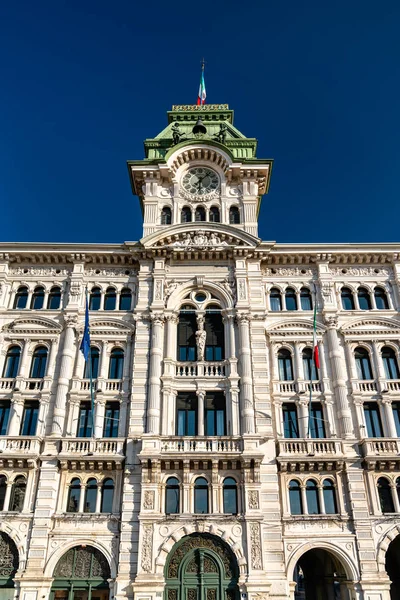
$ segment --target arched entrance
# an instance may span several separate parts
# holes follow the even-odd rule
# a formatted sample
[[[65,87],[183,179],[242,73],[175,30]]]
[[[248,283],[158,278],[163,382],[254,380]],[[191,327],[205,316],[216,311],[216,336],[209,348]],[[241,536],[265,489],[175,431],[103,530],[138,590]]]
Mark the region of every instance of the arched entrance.
[[[13,598],[14,592],[14,582],[13,578],[19,566],[19,556],[17,548],[12,539],[6,534],[4,532],[0,532],[0,600],[9,600]]]
[[[342,564],[334,555],[325,549],[317,548],[305,552],[298,561],[295,568],[294,577],[296,584],[294,596],[295,600],[350,600],[348,589],[345,583],[348,579]]]
[[[392,600],[398,600],[400,597],[400,536],[397,536],[389,545],[386,554],[385,566],[386,570],[391,582],[390,592]]]
[[[90,546],[78,546],[72,548],[63,555],[57,564],[54,573],[54,580],[52,586],[51,600],[108,600],[109,594],[109,584],[107,580],[110,578],[110,570],[108,562],[104,555],[98,550]]]
[[[236,558],[228,545],[216,536],[208,534],[199,534],[195,533],[181,539],[172,549],[166,563],[165,570],[166,587],[165,592],[165,600],[239,600],[239,594],[237,585],[239,574]]]

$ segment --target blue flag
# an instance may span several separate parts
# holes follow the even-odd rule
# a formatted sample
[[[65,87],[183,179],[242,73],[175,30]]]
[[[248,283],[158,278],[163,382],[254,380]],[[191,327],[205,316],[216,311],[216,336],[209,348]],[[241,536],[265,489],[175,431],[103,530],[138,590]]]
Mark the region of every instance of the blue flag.
[[[86,290],[86,296],[85,319],[85,323],[83,336],[80,348],[84,356],[86,363],[90,353],[90,343],[91,345],[90,339],[89,316],[88,295]]]

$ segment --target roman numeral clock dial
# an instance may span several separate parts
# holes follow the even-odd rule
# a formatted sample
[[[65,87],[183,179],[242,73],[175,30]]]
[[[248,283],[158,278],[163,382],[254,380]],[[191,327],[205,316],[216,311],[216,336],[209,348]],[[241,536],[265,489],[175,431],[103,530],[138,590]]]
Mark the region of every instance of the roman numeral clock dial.
[[[212,197],[219,188],[219,178],[216,172],[211,169],[204,167],[195,167],[188,170],[184,175],[181,182],[182,188],[185,193],[185,196],[198,200],[206,200]]]

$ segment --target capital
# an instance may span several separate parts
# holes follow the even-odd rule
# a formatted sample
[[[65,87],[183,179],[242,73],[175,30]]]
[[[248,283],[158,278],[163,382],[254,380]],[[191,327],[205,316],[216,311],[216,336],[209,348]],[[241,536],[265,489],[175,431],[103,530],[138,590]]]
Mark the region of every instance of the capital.
[[[66,314],[68,315],[63,315],[65,326],[71,328],[76,327],[78,324],[78,316],[74,314]]]
[[[326,324],[328,329],[337,329],[338,325],[338,317],[336,316],[326,316],[325,318],[325,322]]]
[[[149,318],[152,324],[155,325],[163,325],[165,320],[165,317],[163,313],[151,313],[149,316]]]
[[[251,320],[251,315],[248,313],[246,313],[242,312],[244,313],[239,313],[236,315],[236,319],[239,324],[245,324],[250,322]]]

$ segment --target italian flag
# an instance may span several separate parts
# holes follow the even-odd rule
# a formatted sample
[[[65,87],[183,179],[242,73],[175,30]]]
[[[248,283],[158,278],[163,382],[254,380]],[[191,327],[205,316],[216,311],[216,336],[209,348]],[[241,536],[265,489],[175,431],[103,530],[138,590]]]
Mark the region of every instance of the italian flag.
[[[317,309],[317,305],[316,300],[315,298],[314,304],[314,308],[313,329],[313,357],[315,366],[316,366],[318,370],[320,367],[319,353],[317,339],[317,326],[316,321]]]
[[[206,91],[204,79],[204,65],[203,63],[202,69],[200,82],[198,96],[197,101],[197,105],[204,105],[206,100]]]

